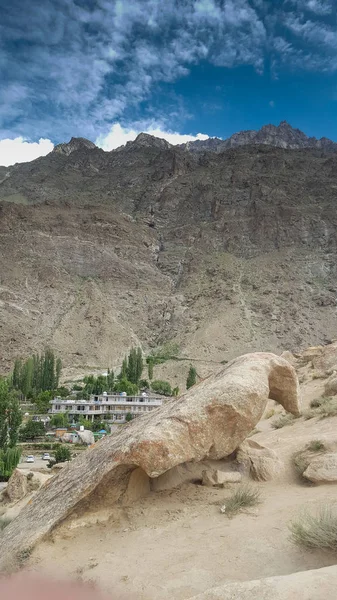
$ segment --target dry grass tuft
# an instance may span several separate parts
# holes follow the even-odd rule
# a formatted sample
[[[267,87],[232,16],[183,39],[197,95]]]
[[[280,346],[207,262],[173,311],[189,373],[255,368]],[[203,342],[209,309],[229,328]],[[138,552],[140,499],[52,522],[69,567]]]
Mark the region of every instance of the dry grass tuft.
[[[288,413],[289,414],[282,414],[271,423],[273,428],[275,429],[279,429],[284,427],[285,426],[289,425],[293,425],[297,417],[293,415]]]
[[[325,418],[335,416],[337,415],[337,397],[320,397],[312,400],[310,404],[311,410],[307,411],[304,416],[308,419],[316,417]]]
[[[325,505],[320,508],[317,515],[312,515],[307,512],[303,512],[297,519],[290,523],[289,527],[291,534],[291,538],[294,543],[302,547],[313,549],[324,549],[337,551],[337,512],[336,507]]]
[[[260,492],[256,487],[249,484],[242,484],[236,488],[232,495],[227,498],[223,507],[222,506],[222,510],[227,516],[231,517],[245,509],[250,508],[257,505],[261,503],[261,496]]]
[[[306,449],[312,452],[317,452],[321,451],[326,450],[324,442],[323,442],[320,440],[313,440],[307,444]]]

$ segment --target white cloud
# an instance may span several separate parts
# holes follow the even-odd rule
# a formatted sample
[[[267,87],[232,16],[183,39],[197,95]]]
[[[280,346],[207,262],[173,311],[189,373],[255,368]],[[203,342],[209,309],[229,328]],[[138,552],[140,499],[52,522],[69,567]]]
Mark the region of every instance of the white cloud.
[[[0,166],[10,166],[16,163],[29,162],[41,156],[45,156],[54,149],[54,144],[48,139],[40,138],[38,142],[29,142],[22,137],[18,137],[13,139],[4,139],[0,140]]]
[[[108,134],[99,136],[96,140],[96,145],[107,151],[114,149],[126,144],[129,141],[135,140],[139,133],[143,132],[168,141],[171,144],[175,145],[191,141],[208,139],[209,136],[205,134],[199,133],[195,135],[187,134],[182,134],[168,130],[168,131],[162,128],[163,126],[155,123],[150,124],[146,127],[126,127],[128,126],[123,127],[120,123],[115,123],[111,128]]]

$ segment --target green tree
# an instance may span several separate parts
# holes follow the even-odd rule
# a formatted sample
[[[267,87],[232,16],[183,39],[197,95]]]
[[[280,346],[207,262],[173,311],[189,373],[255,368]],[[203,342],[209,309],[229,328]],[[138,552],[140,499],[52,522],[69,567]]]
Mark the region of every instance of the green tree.
[[[48,348],[45,352],[44,356],[41,356],[42,362],[42,390],[52,390],[56,387],[55,384],[55,359],[54,352]]]
[[[172,391],[170,383],[166,381],[158,380],[156,380],[151,383],[151,387],[153,391],[166,396],[170,396],[172,395]]]
[[[140,379],[139,385],[140,389],[148,389],[150,386],[149,381],[148,381],[144,379],[142,379],[141,381]]]
[[[154,362],[152,357],[149,357],[147,363],[148,361],[148,376],[150,381],[152,381],[153,377]]]
[[[67,387],[63,386],[61,386],[57,388],[57,389],[50,393],[55,396],[59,396],[62,398],[66,398],[69,396],[70,392],[70,391]]]
[[[14,389],[20,390],[21,388],[21,380],[22,360],[20,359],[16,359],[14,365],[14,367],[12,377],[12,384]]]
[[[108,369],[107,380],[107,391],[110,392],[113,390],[114,386],[114,379],[115,379],[113,370]]]
[[[194,385],[196,384],[196,379],[197,375],[196,370],[191,364],[190,366],[186,383],[186,388],[188,389]]]
[[[6,481],[8,480],[19,463],[21,455],[21,450],[17,446],[12,448],[8,448],[5,450],[0,449],[0,481]]]
[[[51,401],[53,397],[53,393],[50,391],[41,391],[36,398],[35,403],[40,414],[44,414],[47,413],[50,407],[50,401]]]
[[[26,397],[32,389],[33,375],[33,370],[34,366],[32,358],[29,358],[23,365],[21,371],[21,381],[19,389],[21,390],[22,394]]]
[[[57,358],[56,362],[55,371],[55,387],[58,388],[62,369],[62,362],[60,358]]]
[[[118,381],[115,387],[115,391],[118,393],[125,392],[127,396],[132,396],[137,394],[138,392],[138,386],[134,384],[126,379],[120,379],[122,380]]]
[[[29,441],[33,441],[37,438],[43,436],[45,433],[45,428],[43,423],[39,421],[34,421],[30,419],[20,430],[20,438],[22,442]]]
[[[22,416],[16,394],[13,390],[10,390],[8,382],[4,379],[0,379],[0,478],[5,481],[10,477],[20,460],[20,451],[16,445],[18,437],[18,431],[22,421]]]
[[[139,382],[143,371],[144,365],[142,351],[140,347],[138,347],[136,353],[135,377],[135,379],[134,383],[138,385]]]
[[[8,447],[13,447],[16,445],[18,436],[18,431],[22,421],[22,416],[17,398],[15,392],[9,389],[8,381],[0,380],[0,448],[2,451],[6,451]]]
[[[127,378],[128,365],[128,361],[126,357],[125,357],[122,364],[121,371],[118,377],[120,380],[122,379],[126,380]]]
[[[9,438],[9,447],[14,448],[18,441],[19,429],[21,425],[22,421],[22,414],[19,402],[15,394],[11,393],[10,403],[9,408],[8,416]]]
[[[71,459],[71,453],[70,448],[64,445],[58,445],[58,446],[55,451],[54,456],[56,464],[57,463],[61,462],[70,461]]]
[[[50,423],[51,427],[60,428],[68,427],[69,423],[68,413],[57,413],[59,414],[54,414],[51,418]]]
[[[128,412],[125,417],[126,422],[128,422],[132,421],[133,417],[132,413]]]

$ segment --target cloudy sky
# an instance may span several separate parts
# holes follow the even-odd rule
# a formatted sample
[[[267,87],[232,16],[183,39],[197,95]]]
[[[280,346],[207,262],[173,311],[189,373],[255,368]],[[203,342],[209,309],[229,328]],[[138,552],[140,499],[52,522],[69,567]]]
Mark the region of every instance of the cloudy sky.
[[[311,135],[337,138],[337,41],[336,0],[10,0],[0,0],[0,165],[33,159],[50,151],[54,144],[68,140],[73,136],[86,137],[108,150],[121,145],[141,131],[148,131],[174,142],[209,136],[227,137],[238,130],[258,128],[269,122],[277,124],[284,119]]]

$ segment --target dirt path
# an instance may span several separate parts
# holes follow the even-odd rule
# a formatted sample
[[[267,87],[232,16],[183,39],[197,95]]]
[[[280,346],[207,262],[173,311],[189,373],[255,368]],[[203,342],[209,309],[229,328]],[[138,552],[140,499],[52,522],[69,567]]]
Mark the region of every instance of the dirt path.
[[[264,503],[249,514],[242,514],[230,520],[219,512],[219,503],[228,495],[228,490],[215,490],[187,483],[179,490],[155,493],[130,508],[116,508],[66,525],[49,541],[42,544],[35,550],[30,560],[29,569],[47,573],[58,578],[62,575],[99,583],[106,590],[120,589],[144,599],[165,598],[184,599],[229,580],[246,580],[332,565],[336,562],[335,557],[328,554],[304,552],[299,550],[289,542],[287,524],[298,511],[299,505],[320,502],[327,498],[335,499],[335,490],[331,487],[310,488],[296,484],[286,487],[282,484],[260,484]],[[102,522],[97,524],[89,524],[93,520]]]

